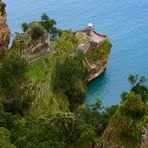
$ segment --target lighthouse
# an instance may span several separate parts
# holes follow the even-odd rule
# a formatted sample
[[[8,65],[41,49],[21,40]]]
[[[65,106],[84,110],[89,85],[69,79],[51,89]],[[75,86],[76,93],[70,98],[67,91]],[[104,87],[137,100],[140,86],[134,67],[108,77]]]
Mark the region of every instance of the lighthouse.
[[[94,29],[94,27],[92,23],[88,23],[86,27],[86,29],[87,35],[91,36]]]

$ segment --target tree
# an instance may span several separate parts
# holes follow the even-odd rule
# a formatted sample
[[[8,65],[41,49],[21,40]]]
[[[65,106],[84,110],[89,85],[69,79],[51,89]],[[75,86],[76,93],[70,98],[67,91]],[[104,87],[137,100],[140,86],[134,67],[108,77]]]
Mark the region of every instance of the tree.
[[[143,102],[145,102],[145,104],[148,100],[148,88],[145,84],[146,81],[147,83],[148,79],[148,78],[146,78],[143,76],[139,77],[138,75],[130,75],[128,79],[132,86],[131,91],[135,92],[136,94],[140,94],[142,98]]]
[[[0,102],[0,127],[3,127],[10,130],[12,129],[14,124],[13,125],[14,121],[18,118],[17,117],[16,115],[11,115],[13,114],[4,111],[3,108],[2,104]]]
[[[125,101],[121,107],[120,110],[121,108],[121,112],[127,116],[131,116],[131,118],[140,119],[145,115],[146,111],[146,107],[144,103],[143,101],[142,103],[142,99],[140,95],[132,93],[129,93]]]
[[[126,98],[128,94],[128,92],[123,91],[120,96],[122,101],[124,101]]]
[[[74,114],[70,113],[64,113],[60,112],[58,113],[54,113],[50,115],[51,116],[47,118],[35,119],[30,117],[28,118],[26,117],[16,121],[16,126],[12,133],[12,137],[14,137],[12,140],[16,145],[19,148],[37,148],[35,147],[42,148],[47,148],[51,147],[60,148],[64,148],[66,147],[80,144],[81,146],[84,141],[86,140],[82,137],[85,135],[85,138],[87,134],[87,143],[88,143],[92,140],[94,140],[94,135],[92,130],[85,124],[81,122],[80,121]],[[78,146],[73,146],[76,147]]]
[[[16,148],[10,141],[10,134],[8,130],[2,127],[0,127],[0,148]]]
[[[64,63],[57,63],[55,71],[55,73],[53,73],[53,77],[52,81],[53,79],[52,85],[53,83],[53,89],[63,89],[64,91],[69,90],[69,89],[74,87],[77,82],[79,83],[79,81],[85,78],[86,70],[85,66],[83,64],[84,55],[83,52],[79,51],[73,56],[69,56],[62,62]]]
[[[45,13],[43,13],[41,17],[41,21],[48,21],[49,20],[49,16]]]
[[[22,115],[23,115],[29,112],[28,111],[31,105],[32,101],[36,96],[36,94],[37,90],[35,85],[27,78],[26,74],[28,70],[28,64],[26,60],[22,58],[15,54],[6,55],[2,62],[2,67],[0,70],[0,92],[2,96],[2,98],[1,100],[4,106],[4,109],[9,112],[13,112],[11,113],[16,114],[18,113]]]
[[[21,26],[21,27],[24,33],[25,31],[26,33],[26,31],[29,27],[29,26],[25,21]]]
[[[100,100],[97,100],[96,103],[88,106],[85,106],[82,110],[81,114],[80,115],[80,119],[84,122],[92,127],[95,132],[97,136],[101,136],[103,132],[106,128],[110,121],[110,120],[115,113],[118,107],[117,105],[114,105],[105,109],[102,106],[102,104]]]
[[[89,106],[85,106],[82,110],[81,114],[80,115],[80,119],[84,122],[89,125],[93,128],[95,132],[99,133],[101,131],[99,125],[100,127],[100,111],[102,108],[102,104],[100,100],[96,100],[98,101],[94,104]]]
[[[53,19],[50,19],[48,15],[46,13],[42,13],[44,14],[41,16],[41,23],[47,31],[47,32],[52,34],[57,33],[57,28],[55,27],[56,23],[57,22]]]
[[[129,93],[126,99],[121,105],[118,111],[118,115],[119,119],[115,119],[118,120],[115,122],[121,122],[119,123],[115,124],[114,126],[118,126],[117,127],[116,127],[118,131],[118,132],[121,137],[126,137],[128,142],[135,144],[137,144],[141,142],[142,138],[142,133],[143,127],[142,122],[143,118],[147,115],[147,110],[146,106],[142,100],[141,96],[132,92],[130,93]],[[117,117],[118,116],[114,117],[117,118]]]
[[[136,84],[138,79],[138,75],[129,75],[129,78],[128,79],[132,86],[133,88]]]
[[[44,32],[44,28],[41,28],[43,27],[39,25],[35,25],[31,27],[31,35],[32,39],[37,40],[44,36],[45,30]]]
[[[68,56],[63,62],[64,63],[57,63],[53,72],[51,81],[52,87],[54,91],[58,90],[62,90],[67,96],[69,100],[71,112],[78,104],[82,104],[84,101],[86,96],[85,89],[83,86],[83,81],[87,74],[87,71],[84,65],[83,64],[84,55],[83,52],[79,51],[78,52],[76,55],[72,56]]]
[[[145,125],[143,120],[147,115],[147,107],[142,100],[141,96],[132,92],[130,93],[129,93],[124,101],[122,101],[116,112],[110,121],[110,122],[107,128],[103,134],[102,139],[101,137],[102,142],[101,146],[104,147],[113,147],[115,148],[120,147],[124,147],[139,148],[142,140],[142,132]]]
[[[22,58],[14,54],[5,56],[2,62],[2,68],[0,70],[0,92],[6,96],[7,96],[7,99],[14,99],[17,94],[19,89],[20,89],[21,84],[26,81],[26,77],[25,73],[27,72],[28,63]]]

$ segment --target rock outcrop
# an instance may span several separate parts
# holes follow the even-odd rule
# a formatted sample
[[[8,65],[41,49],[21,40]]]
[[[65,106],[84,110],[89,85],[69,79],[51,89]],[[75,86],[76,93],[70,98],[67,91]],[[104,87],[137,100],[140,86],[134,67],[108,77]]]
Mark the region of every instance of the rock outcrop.
[[[0,57],[2,57],[7,49],[8,49],[8,47],[10,39],[10,30],[7,24],[6,25],[7,15],[5,9],[6,5],[1,1],[3,0],[0,0]]]
[[[90,81],[98,77],[105,71],[108,64],[109,57],[112,46],[112,44],[109,40],[107,35],[104,35],[100,34],[93,30],[90,36],[88,35],[86,30],[81,30],[76,33],[78,34],[84,38],[84,35],[87,41],[88,42],[83,43],[78,46],[78,49],[84,50],[83,51],[85,55],[85,60],[84,62],[88,70],[89,74],[87,81],[89,82]]]

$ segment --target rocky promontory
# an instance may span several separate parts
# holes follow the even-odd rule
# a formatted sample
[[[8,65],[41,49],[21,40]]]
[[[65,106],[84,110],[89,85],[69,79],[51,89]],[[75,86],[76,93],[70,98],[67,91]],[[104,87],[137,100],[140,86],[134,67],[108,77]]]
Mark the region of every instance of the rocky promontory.
[[[5,9],[6,5],[0,0],[0,57],[3,56],[8,47],[10,39],[10,30],[7,24],[6,25],[7,17],[6,11]]]

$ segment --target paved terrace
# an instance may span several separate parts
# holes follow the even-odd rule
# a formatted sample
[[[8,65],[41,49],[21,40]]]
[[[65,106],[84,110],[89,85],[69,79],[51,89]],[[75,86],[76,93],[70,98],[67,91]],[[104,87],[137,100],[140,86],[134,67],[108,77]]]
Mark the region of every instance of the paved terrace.
[[[105,40],[106,38],[107,40],[107,36],[106,35],[102,35],[94,31],[93,31],[91,36],[90,37],[91,41],[98,43],[99,43]]]
[[[79,45],[78,48],[78,49],[82,49],[85,54],[88,50],[90,46],[91,42],[94,42],[99,44],[100,43],[107,39],[108,37],[105,35],[100,34],[95,31],[93,31],[91,36],[89,36],[86,34],[86,30],[80,30],[80,32],[88,36],[89,37],[89,41],[88,41],[85,43]]]

